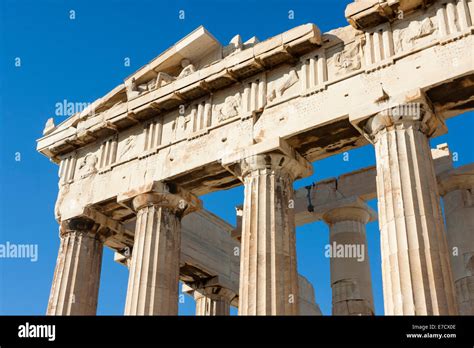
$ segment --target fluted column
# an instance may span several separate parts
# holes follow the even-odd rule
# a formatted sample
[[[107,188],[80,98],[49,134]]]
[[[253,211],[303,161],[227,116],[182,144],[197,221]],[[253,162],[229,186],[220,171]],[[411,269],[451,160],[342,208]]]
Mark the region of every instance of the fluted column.
[[[229,301],[226,296],[219,294],[214,294],[207,291],[194,291],[194,297],[196,304],[196,316],[226,316],[230,315],[230,305]]]
[[[100,235],[97,231],[97,226],[93,221],[83,218],[75,218],[61,224],[61,231],[60,235],[61,241],[47,311],[47,315],[95,315],[97,307],[101,268],[103,245]]]
[[[446,240],[435,173],[429,145],[429,138],[435,130],[439,121],[424,105],[419,105],[418,112],[409,115],[402,112],[408,108],[401,107],[376,116],[369,120],[366,128],[375,146],[377,177],[378,208],[381,242],[382,269],[385,313],[389,315],[447,315],[456,314],[453,285]]]
[[[457,168],[437,176],[441,194],[443,198],[445,216],[450,257],[458,309],[460,315],[474,315],[474,173],[471,169],[468,173],[462,168]]]
[[[291,205],[293,201],[293,181],[304,171],[308,171],[308,167],[303,165],[298,161],[285,155],[274,153],[247,157],[239,163],[239,171],[245,187],[242,226],[239,303],[239,315],[298,315],[298,277],[296,263],[295,232],[294,212]]]
[[[177,195],[167,192],[163,191],[140,194],[133,199],[133,207],[137,212],[135,235],[130,268],[125,311],[125,315],[178,315],[178,307],[179,264],[181,236],[181,217],[189,206],[189,202]]]
[[[330,262],[332,297],[332,315],[373,315],[374,311],[371,276],[368,254],[365,225],[375,214],[364,202],[357,202],[352,205],[342,205],[331,210],[324,214],[323,218],[330,228]]]

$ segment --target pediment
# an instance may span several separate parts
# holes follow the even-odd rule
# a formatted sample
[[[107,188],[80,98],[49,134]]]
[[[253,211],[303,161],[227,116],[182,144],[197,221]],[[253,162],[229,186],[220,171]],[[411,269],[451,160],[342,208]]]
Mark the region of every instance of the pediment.
[[[155,77],[160,72],[168,74],[172,76],[177,76],[182,69],[181,65],[182,59],[187,59],[198,69],[220,59],[222,54],[222,46],[213,35],[208,32],[203,26],[200,26],[168,49],[152,60],[147,64],[125,79],[125,85],[130,84],[133,78],[139,84],[147,81]]]

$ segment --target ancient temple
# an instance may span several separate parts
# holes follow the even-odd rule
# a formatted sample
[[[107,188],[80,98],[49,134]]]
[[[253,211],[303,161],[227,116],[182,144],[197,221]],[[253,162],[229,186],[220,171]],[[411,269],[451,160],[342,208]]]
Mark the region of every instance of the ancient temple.
[[[57,125],[49,119],[36,148],[59,166],[59,194],[54,212],[60,228],[61,243],[47,313],[53,315],[96,314],[103,247],[115,250],[116,260],[129,269],[125,315],[178,315],[178,282],[183,282],[183,291],[195,297],[197,315],[228,315],[230,306],[237,306],[240,315],[321,315],[311,284],[296,271],[295,226],[321,220],[329,224],[330,242],[345,246],[366,245],[365,224],[377,220],[380,228],[384,303],[386,315],[437,315],[474,314],[474,164],[454,168],[447,144],[430,150],[429,139],[449,132],[445,120],[474,109],[474,62],[472,58],[474,26],[474,0],[368,0],[351,2],[345,14],[350,25],[323,33],[313,24],[302,25],[263,41],[254,37],[244,40],[237,34],[227,46],[220,43],[203,27],[199,27],[86,108]],[[352,258],[330,258],[333,315],[374,315],[374,308],[368,256],[362,261]],[[376,161],[374,166],[316,183],[309,189],[293,190],[294,181],[311,175],[316,161],[363,146],[374,146]],[[232,226],[202,207],[199,195],[240,185],[246,187],[242,205],[236,208],[238,226]],[[378,212],[373,211],[365,201],[378,198]]]

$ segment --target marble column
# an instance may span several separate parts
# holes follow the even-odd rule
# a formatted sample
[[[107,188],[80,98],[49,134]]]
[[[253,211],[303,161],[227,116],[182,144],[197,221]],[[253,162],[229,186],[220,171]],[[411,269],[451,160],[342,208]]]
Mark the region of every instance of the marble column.
[[[210,289],[206,289],[203,291],[194,291],[194,297],[196,304],[196,316],[226,316],[230,315],[230,302],[226,296],[215,291]]]
[[[375,213],[363,202],[357,202],[351,205],[345,204],[330,210],[322,216],[330,228],[330,262],[332,297],[332,315],[374,315],[374,309],[370,269],[365,226],[369,220],[373,220]]]
[[[286,155],[275,153],[269,153],[250,156],[242,160],[239,165],[240,178],[244,181],[245,190],[242,223],[239,306],[239,315],[298,315],[298,278],[296,262],[295,229],[293,191],[293,181],[304,172],[311,171],[311,167],[300,157],[293,158]]]
[[[474,315],[474,165],[453,169],[439,175],[438,178],[439,187],[443,200],[449,250],[457,303],[459,314],[464,315]]]
[[[368,121],[366,130],[375,147],[377,175],[378,212],[381,241],[382,269],[385,315],[452,315],[457,313],[445,231],[440,206],[440,201],[429,143],[429,137],[434,133],[440,121],[430,111],[426,106],[418,104],[418,111],[404,114],[403,110],[411,110],[407,107],[401,107],[377,115]]]
[[[135,235],[130,268],[125,310],[125,315],[178,315],[178,307],[179,264],[181,237],[181,217],[189,206],[188,202],[178,195],[167,192],[163,188],[162,192],[141,193],[132,200],[133,207],[137,212]]]
[[[95,315],[97,307],[103,248],[103,241],[100,235],[97,231],[98,225],[86,218],[75,218],[61,223],[60,234],[60,246],[47,311],[47,315]]]

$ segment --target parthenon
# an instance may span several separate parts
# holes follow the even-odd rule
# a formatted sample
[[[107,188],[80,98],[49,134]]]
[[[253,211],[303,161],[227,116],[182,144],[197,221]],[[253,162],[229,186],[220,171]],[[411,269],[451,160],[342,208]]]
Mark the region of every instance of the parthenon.
[[[445,120],[474,109],[474,0],[356,0],[345,9],[348,26],[321,33],[316,24],[305,24],[260,42],[255,36],[245,41],[238,34],[224,46],[202,25],[128,77],[107,94],[57,125],[49,118],[36,149],[59,166],[59,191],[54,213],[59,225],[60,245],[47,311],[49,315],[96,315],[104,245],[115,251],[115,260],[130,270],[124,315],[177,315],[179,287],[196,300],[196,315],[230,315],[230,306],[237,307],[239,315],[322,315],[311,282],[297,272],[295,227],[321,220],[329,226],[329,243],[347,248],[367,245],[366,224],[376,220],[379,226],[384,308],[385,315],[474,315],[474,163],[455,167],[447,143],[431,149],[429,139],[450,133]],[[375,315],[373,294],[367,247],[363,258],[331,257],[332,315]],[[294,190],[294,181],[311,176],[319,160],[364,146],[374,147],[375,165]],[[241,186],[245,187],[241,205],[236,206],[235,227],[202,206],[200,195]],[[366,203],[377,198],[377,212]]]

